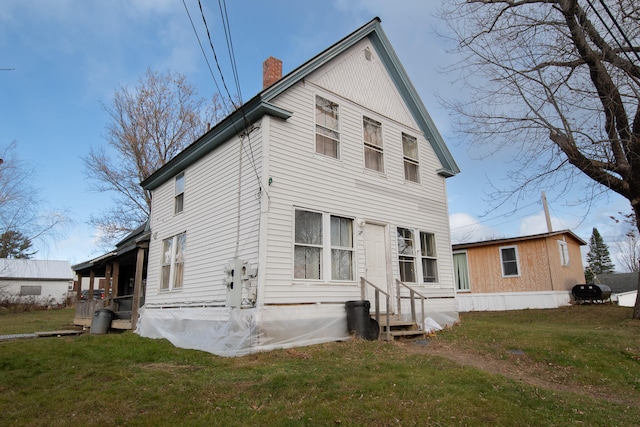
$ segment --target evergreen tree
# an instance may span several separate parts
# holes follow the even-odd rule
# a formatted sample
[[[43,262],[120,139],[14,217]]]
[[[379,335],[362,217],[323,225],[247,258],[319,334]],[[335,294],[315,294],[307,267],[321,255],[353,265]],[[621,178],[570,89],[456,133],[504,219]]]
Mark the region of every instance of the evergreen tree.
[[[8,230],[0,235],[0,258],[29,259],[36,252],[28,252],[32,245],[31,240],[18,231]]]
[[[589,251],[587,254],[587,260],[588,266],[585,272],[585,276],[587,283],[594,283],[594,275],[596,276],[602,274],[612,273],[614,270],[614,265],[611,260],[608,247],[604,242],[597,228],[593,228],[592,235],[589,242]]]

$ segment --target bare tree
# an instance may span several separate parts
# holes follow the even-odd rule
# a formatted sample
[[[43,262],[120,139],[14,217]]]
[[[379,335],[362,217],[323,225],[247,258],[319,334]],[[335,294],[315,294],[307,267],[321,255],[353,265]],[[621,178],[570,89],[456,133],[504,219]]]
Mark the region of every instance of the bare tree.
[[[580,176],[586,176],[592,184],[582,198],[588,203],[599,192],[612,190],[629,200],[636,219],[640,214],[640,12],[633,0],[610,0],[607,7],[595,0],[489,0],[469,0],[448,3],[443,14],[464,59],[454,67],[465,81],[471,101],[463,104],[451,105],[459,115],[461,129],[473,138],[474,142],[490,145],[494,151],[506,147],[515,147],[517,169],[509,177],[516,184],[505,192],[502,200],[517,199],[529,190],[552,185],[561,191],[568,191]],[[636,302],[633,317],[640,318],[640,297]]]
[[[44,202],[39,196],[39,192],[33,185],[35,178],[35,168],[19,158],[16,152],[16,142],[12,143],[4,147],[0,147],[0,236],[2,236],[3,244],[17,244],[22,245],[28,240],[29,244],[23,249],[27,251],[36,241],[45,246],[50,239],[58,238],[70,222],[69,218],[64,211],[46,209]],[[36,252],[29,252],[30,257]]]
[[[121,85],[115,93],[111,105],[102,105],[110,120],[106,129],[107,149],[103,147],[93,148],[85,159],[88,177],[94,182],[96,191],[113,193],[113,206],[91,217],[90,223],[101,231],[103,245],[109,246],[145,221],[150,213],[151,203],[150,194],[142,189],[139,183],[165,164],[188,145],[207,131],[209,126],[221,120],[229,110],[217,94],[208,102],[198,96],[196,91],[183,75],[170,72],[162,74],[148,70],[133,89]]]

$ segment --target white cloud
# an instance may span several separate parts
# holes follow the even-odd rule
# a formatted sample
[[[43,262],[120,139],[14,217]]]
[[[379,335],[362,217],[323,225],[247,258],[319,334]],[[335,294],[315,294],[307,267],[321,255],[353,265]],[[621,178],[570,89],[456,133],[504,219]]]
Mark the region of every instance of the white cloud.
[[[497,237],[497,231],[494,229],[481,224],[475,217],[466,213],[454,213],[449,216],[452,243],[456,243],[471,242],[485,240]]]
[[[542,233],[546,233],[548,230],[544,211],[541,211],[533,215],[523,218],[520,224],[520,229],[519,231],[520,235],[530,235]],[[553,231],[556,231],[568,229],[574,231],[573,229],[577,226],[579,221],[574,219],[560,218],[552,215],[551,219],[551,223]]]

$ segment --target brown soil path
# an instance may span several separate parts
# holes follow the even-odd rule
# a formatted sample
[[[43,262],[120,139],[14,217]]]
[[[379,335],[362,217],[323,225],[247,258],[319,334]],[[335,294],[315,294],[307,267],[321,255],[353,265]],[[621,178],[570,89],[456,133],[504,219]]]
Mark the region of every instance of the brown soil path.
[[[575,374],[572,369],[553,365],[547,365],[533,360],[525,354],[517,352],[501,355],[500,359],[468,350],[452,343],[444,342],[434,338],[425,343],[418,344],[414,341],[402,341],[396,343],[411,353],[443,357],[463,366],[469,366],[492,374],[501,375],[507,378],[527,384],[534,387],[552,391],[576,393],[612,403],[626,405],[640,408],[640,402],[628,396],[616,394],[615,390],[605,390],[578,383],[574,378]]]

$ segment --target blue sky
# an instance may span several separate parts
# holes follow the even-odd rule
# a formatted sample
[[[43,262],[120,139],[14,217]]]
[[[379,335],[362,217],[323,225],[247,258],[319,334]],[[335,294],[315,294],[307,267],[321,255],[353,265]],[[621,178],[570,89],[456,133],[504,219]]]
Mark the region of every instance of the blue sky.
[[[118,85],[134,86],[148,67],[161,73],[168,70],[184,74],[202,96],[209,97],[217,91],[181,0],[3,0],[0,6],[0,68],[13,68],[0,74],[0,147],[16,141],[19,158],[37,167],[36,186],[51,209],[67,209],[74,222],[64,237],[38,246],[40,258],[69,260],[73,265],[103,253],[94,243],[95,232],[87,224],[89,217],[112,203],[110,194],[93,192],[82,159],[92,147],[106,146],[104,136],[108,118],[100,105],[109,104]],[[236,0],[226,2],[243,99],[247,100],[262,89],[262,61],[271,55],[281,59],[285,74],[376,16],[381,18],[382,26],[462,171],[447,181],[451,224],[454,239],[467,241],[545,232],[546,226],[539,193],[523,200],[515,214],[511,205],[492,210],[486,198],[490,182],[497,186],[509,185],[510,152],[478,160],[479,149],[470,150],[454,131],[450,112],[438,102],[436,95],[449,100],[463,99],[464,89],[455,82],[455,77],[441,70],[456,60],[447,50],[447,43],[434,31],[445,27],[432,15],[440,2],[434,1],[339,0],[318,2],[291,0]],[[554,229],[570,228],[585,240],[589,239],[593,227],[597,227],[607,242],[614,257],[625,230],[608,218],[620,211],[629,212],[629,204],[614,193],[601,199],[588,211],[570,198],[554,199],[554,189],[548,187],[547,192]],[[225,78],[231,91],[233,83],[217,1],[203,1],[204,10]],[[197,0],[184,0],[197,26],[201,24]]]

